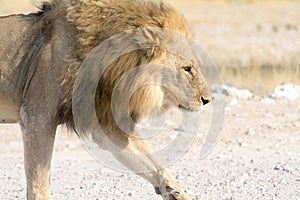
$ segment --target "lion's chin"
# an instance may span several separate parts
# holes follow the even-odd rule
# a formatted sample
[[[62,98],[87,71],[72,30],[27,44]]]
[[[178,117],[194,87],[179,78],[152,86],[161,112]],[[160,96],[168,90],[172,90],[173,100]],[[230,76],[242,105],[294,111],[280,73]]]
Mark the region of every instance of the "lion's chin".
[[[181,105],[178,106],[179,109],[191,112],[197,112],[201,110],[202,106],[190,106],[188,107]]]

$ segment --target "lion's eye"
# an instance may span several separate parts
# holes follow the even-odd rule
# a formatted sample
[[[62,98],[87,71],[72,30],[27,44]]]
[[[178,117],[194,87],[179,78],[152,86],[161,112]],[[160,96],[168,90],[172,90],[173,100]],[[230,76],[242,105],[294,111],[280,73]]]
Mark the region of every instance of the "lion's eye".
[[[183,67],[183,68],[186,73],[187,73],[191,74],[192,72],[192,67],[190,66],[187,66]]]

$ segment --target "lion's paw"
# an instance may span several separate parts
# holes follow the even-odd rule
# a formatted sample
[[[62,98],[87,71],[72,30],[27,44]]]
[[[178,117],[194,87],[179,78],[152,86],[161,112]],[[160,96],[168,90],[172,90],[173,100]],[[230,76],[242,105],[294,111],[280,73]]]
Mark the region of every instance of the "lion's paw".
[[[156,193],[162,196],[163,200],[199,200],[196,197],[187,193],[182,189],[180,185],[176,184],[170,184],[168,180],[163,180],[160,187],[156,187],[155,189]],[[170,186],[171,185],[173,186]]]
[[[184,192],[181,192],[181,193],[177,191],[171,191],[170,194],[170,200],[197,200],[197,198],[195,196],[188,194]]]

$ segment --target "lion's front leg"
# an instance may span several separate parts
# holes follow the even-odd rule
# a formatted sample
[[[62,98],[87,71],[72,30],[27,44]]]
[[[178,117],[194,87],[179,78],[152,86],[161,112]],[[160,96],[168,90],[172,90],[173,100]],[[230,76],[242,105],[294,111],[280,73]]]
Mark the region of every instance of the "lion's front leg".
[[[116,138],[111,138],[113,143],[118,146],[123,148],[119,149],[115,148],[106,147],[119,161],[131,170],[142,177],[147,180],[152,184],[155,189],[156,193],[162,196],[164,200],[195,200],[196,198],[186,193],[181,186],[177,183],[175,179],[168,169],[163,167],[159,160],[152,154],[150,149],[146,143],[140,138],[135,137],[131,136],[127,137],[123,136],[122,143],[120,143],[120,139],[113,141]]]
[[[20,121],[23,134],[24,156],[24,160],[27,183],[27,200],[50,200],[50,170],[52,154],[55,136],[56,124],[51,122],[45,113],[31,113],[30,108],[22,107],[20,115]]]

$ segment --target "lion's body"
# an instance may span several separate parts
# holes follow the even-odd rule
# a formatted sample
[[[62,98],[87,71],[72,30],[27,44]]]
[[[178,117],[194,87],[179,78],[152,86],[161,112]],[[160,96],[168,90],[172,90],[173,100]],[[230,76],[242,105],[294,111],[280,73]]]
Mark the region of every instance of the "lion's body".
[[[94,48],[106,39],[121,32],[138,28],[149,27],[163,28],[177,31],[189,37],[191,34],[184,18],[170,6],[163,3],[157,3],[123,0],[67,0],[61,1],[56,0],[45,4],[41,12],[28,15],[16,15],[0,18],[0,80],[0,123],[19,122],[22,128],[24,143],[24,150],[28,199],[49,199],[49,183],[51,159],[56,128],[60,124],[66,124],[76,130],[72,110],[72,97],[75,80],[82,63]],[[112,117],[111,104],[111,96],[114,88],[123,75],[138,65],[150,63],[150,62],[185,66],[189,63],[178,58],[170,58],[163,62],[159,59],[164,56],[168,57],[168,53],[156,46],[150,51],[151,55],[143,50],[137,50],[124,55],[112,64],[99,81],[95,100],[98,119],[112,141],[125,151],[136,153],[146,153],[150,151],[143,141],[124,134],[118,128]],[[164,199],[191,199],[175,181],[167,169],[154,168],[149,162],[153,162],[153,158],[145,155],[143,162],[139,162],[135,157],[120,157],[116,152],[112,152],[121,162],[133,170],[137,167],[150,173],[140,174],[157,188],[157,192],[162,195]],[[152,108],[158,105],[163,106],[166,96],[165,91],[159,86],[146,86],[141,88],[131,98],[129,107],[131,116],[135,122],[146,115],[150,115]],[[209,98],[209,91],[202,75],[193,78],[197,81],[194,95],[198,106],[206,103],[200,101]],[[146,35],[146,40],[148,36],[154,41],[157,35]],[[88,87],[87,83],[82,83],[83,87]],[[80,95],[85,96],[84,92]]]
[[[1,38],[8,38],[2,41],[1,40],[0,53],[0,85],[1,83],[0,92],[0,119],[2,123],[9,122],[17,122],[19,115],[18,111],[21,104],[21,87],[16,81],[18,78],[23,79],[20,71],[17,66],[22,62],[21,60],[27,50],[19,44],[17,47],[22,55],[16,56],[15,48],[12,48],[12,45],[16,46],[16,42],[13,40],[21,41],[23,36],[22,31],[23,27],[29,26],[29,23],[24,20],[22,16],[12,16],[10,17],[2,18],[0,21],[0,34]],[[16,24],[17,22],[20,26],[12,26],[12,24]],[[14,37],[10,37],[12,32]],[[11,63],[15,63],[12,66]],[[21,83],[22,81],[18,82]]]

